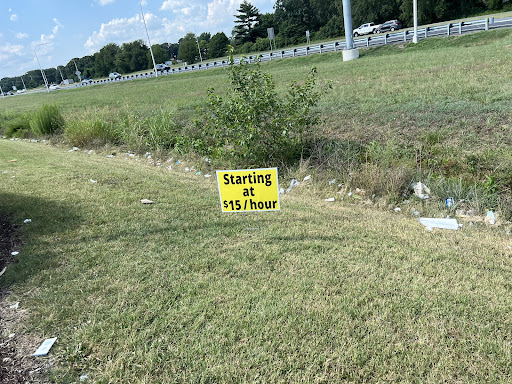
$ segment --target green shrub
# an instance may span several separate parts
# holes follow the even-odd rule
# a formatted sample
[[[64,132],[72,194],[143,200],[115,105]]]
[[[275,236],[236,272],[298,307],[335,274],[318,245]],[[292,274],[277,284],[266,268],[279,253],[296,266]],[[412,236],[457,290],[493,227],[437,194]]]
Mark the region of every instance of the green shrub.
[[[318,115],[314,109],[319,99],[320,93],[315,90],[315,77],[316,71],[314,67],[303,84],[291,83],[285,97],[281,98],[277,94],[272,76],[261,72],[259,63],[250,64],[243,59],[239,66],[231,65],[230,70],[231,89],[225,98],[215,94],[213,89],[208,90],[209,97],[202,119],[196,122],[202,133],[201,141],[195,143],[199,151],[215,159],[230,160],[236,162],[238,166],[256,166],[283,163],[289,164],[300,158],[314,126],[320,121]]]
[[[64,120],[57,106],[53,105],[44,105],[38,110],[37,110],[30,122],[30,126],[33,132],[38,135],[51,135],[57,133],[63,129],[64,125]]]
[[[148,116],[144,116],[137,113],[127,114],[122,119],[122,123],[119,129],[119,139],[132,150],[139,152],[150,150],[167,150],[172,149],[180,138],[182,133],[182,129],[180,123],[183,119],[178,114],[173,111],[161,110]]]
[[[13,137],[20,138],[25,138],[30,136],[30,118],[26,113],[21,115],[17,115],[12,117],[4,123],[5,127],[5,135],[9,138]]]
[[[115,144],[118,140],[112,124],[99,119],[82,119],[80,120],[74,120],[66,123],[64,134],[67,140],[74,146],[97,145],[103,145],[107,143]]]

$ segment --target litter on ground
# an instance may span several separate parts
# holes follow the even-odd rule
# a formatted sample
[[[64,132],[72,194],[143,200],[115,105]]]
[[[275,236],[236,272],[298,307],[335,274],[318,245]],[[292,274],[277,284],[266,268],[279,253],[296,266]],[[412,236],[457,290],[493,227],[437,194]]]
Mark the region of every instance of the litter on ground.
[[[20,302],[16,302],[15,304],[9,306],[10,309],[18,309],[19,307]]]
[[[447,219],[437,218],[419,218],[419,222],[424,225],[427,229],[427,230],[431,230],[434,228],[446,229],[453,230],[457,230],[459,227],[458,223],[456,219],[446,218]]]
[[[10,255],[15,256],[19,254],[19,252],[18,251],[14,251],[10,253],[12,254]]]
[[[495,215],[493,211],[488,211],[486,216],[485,221],[488,224],[493,225],[497,222],[496,221]]]
[[[401,211],[401,208],[397,207],[396,208],[395,206],[394,211],[398,213],[399,212]]]
[[[5,272],[7,268],[8,267],[4,267],[2,271],[0,271],[0,276],[2,276]]]
[[[291,191],[292,189],[297,186],[300,185],[300,181],[299,183],[296,179],[292,179],[290,183],[290,186],[286,189],[286,193],[292,192]]]
[[[335,183],[336,183],[336,179],[331,180],[329,181],[329,185],[331,185]]]
[[[115,156],[111,154],[112,155],[108,155],[105,157],[110,158],[114,158]]]
[[[27,223],[29,223],[33,221],[30,219],[25,219],[24,221],[25,225]]]
[[[98,181],[91,179],[88,180],[92,183],[96,183]]]
[[[139,201],[143,204],[153,204],[154,202],[148,199],[142,199]]]
[[[311,179],[311,175],[306,175],[308,176],[304,177],[303,182],[307,181]]]
[[[45,340],[34,353],[33,356],[42,356],[47,354],[57,339],[57,337],[53,337],[55,338],[50,338]]]
[[[203,176],[206,178],[209,178],[213,176],[211,174],[207,174]]]
[[[335,200],[335,198],[333,197],[329,198],[328,198],[323,201],[327,202],[334,202]]]
[[[428,199],[431,192],[429,188],[421,182],[418,182],[411,185],[412,190],[413,188],[414,193],[418,198],[423,199]]]

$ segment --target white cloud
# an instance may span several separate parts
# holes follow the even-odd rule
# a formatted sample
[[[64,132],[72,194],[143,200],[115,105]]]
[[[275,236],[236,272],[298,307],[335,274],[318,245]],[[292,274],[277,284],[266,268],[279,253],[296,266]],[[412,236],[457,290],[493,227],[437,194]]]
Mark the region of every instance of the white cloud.
[[[9,43],[3,43],[5,44],[0,44],[0,63],[12,60],[12,56],[22,56],[24,47],[21,45],[13,45]]]
[[[16,34],[16,38],[19,39],[23,39],[28,38],[29,35],[25,33],[20,32]]]
[[[10,16],[10,20],[13,21],[17,21],[18,19],[18,18],[17,14],[13,14]]]
[[[119,43],[137,40],[144,36],[143,33],[142,20],[138,14],[130,18],[117,18],[110,21],[106,24],[102,23],[99,32],[95,31],[93,33],[87,40],[84,46],[92,53],[98,51],[103,46],[111,42]],[[145,14],[146,22],[151,20],[153,16],[151,13]]]
[[[208,3],[208,9],[207,20],[209,24],[215,26],[219,26],[225,24],[234,24],[233,20],[237,10],[242,0],[214,0]]]
[[[98,4],[102,6],[104,6],[114,2],[116,0],[97,0]]]
[[[60,27],[64,27],[63,26],[58,20],[59,19],[54,18],[53,20],[55,24],[55,25],[52,30],[52,35],[56,35],[57,34]]]
[[[187,5],[187,2],[183,0],[167,0],[162,3],[160,10],[163,10],[174,11],[177,9],[182,8]]]

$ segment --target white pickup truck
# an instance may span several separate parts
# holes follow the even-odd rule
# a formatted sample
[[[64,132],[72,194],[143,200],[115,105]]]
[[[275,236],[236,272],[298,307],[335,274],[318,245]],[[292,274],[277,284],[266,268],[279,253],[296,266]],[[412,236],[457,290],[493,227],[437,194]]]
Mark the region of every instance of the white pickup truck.
[[[380,24],[376,25],[375,23],[371,22],[372,23],[367,23],[362,25],[356,29],[353,30],[353,36],[356,37],[362,35],[373,33],[373,34],[377,33],[378,30],[380,26]]]

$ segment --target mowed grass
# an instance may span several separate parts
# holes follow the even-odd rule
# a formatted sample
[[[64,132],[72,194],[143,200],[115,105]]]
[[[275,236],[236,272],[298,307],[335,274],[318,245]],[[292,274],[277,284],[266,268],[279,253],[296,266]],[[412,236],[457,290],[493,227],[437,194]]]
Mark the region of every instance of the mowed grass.
[[[54,383],[77,382],[80,374],[88,374],[90,383],[327,382],[510,382],[512,369],[512,282],[512,252],[506,228],[466,223],[461,231],[427,231],[411,216],[373,209],[357,203],[327,203],[301,186],[281,199],[281,212],[260,214],[261,238],[254,232],[246,233],[242,214],[221,214],[215,180],[182,171],[184,166],[175,165],[172,171],[119,155],[113,158],[20,141],[0,140],[0,212],[13,214],[15,224],[32,219],[20,229],[24,243],[16,264],[10,265],[0,281],[0,286],[12,289],[11,301],[18,301],[31,314],[26,326],[33,338],[59,337],[50,354],[61,360],[52,373]],[[154,205],[141,205],[140,198],[153,199]],[[248,215],[249,225],[256,225],[256,215]]]

